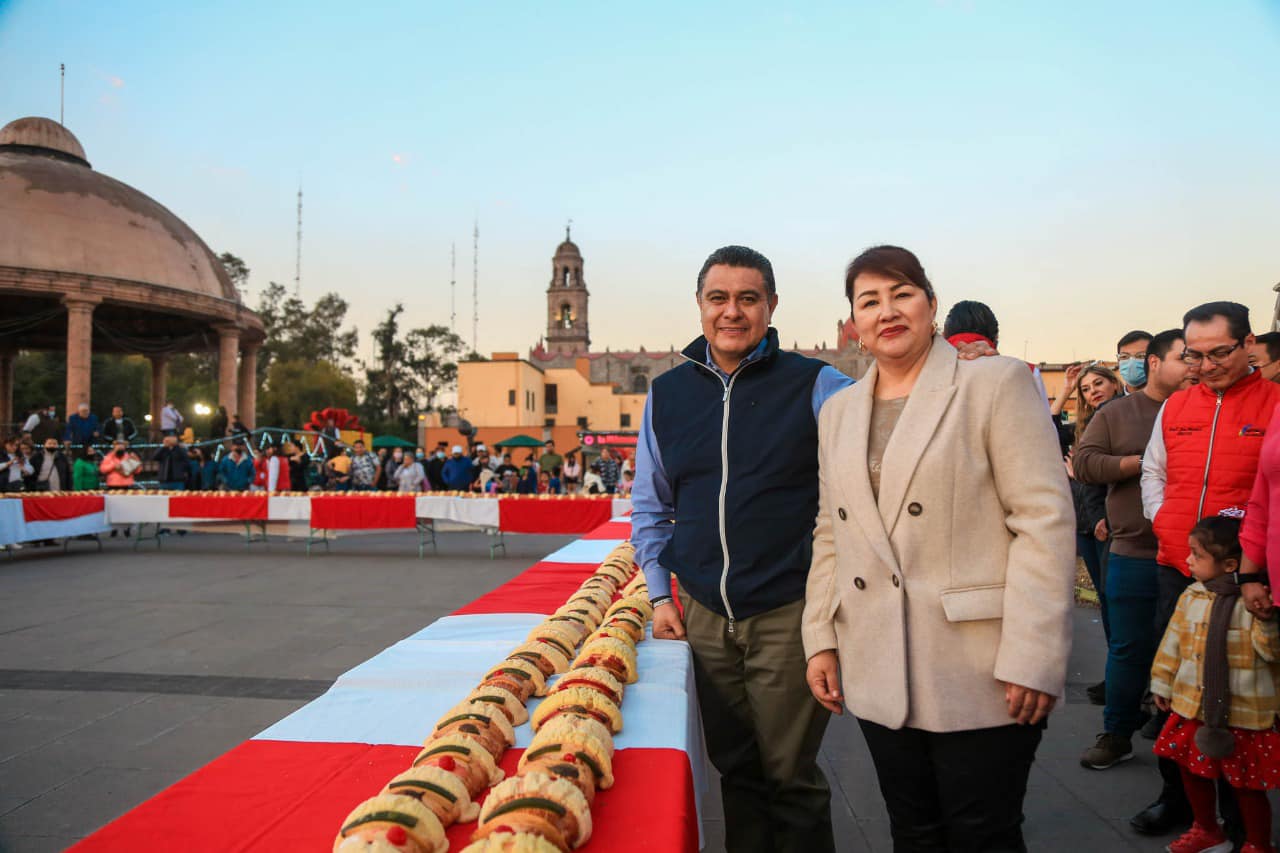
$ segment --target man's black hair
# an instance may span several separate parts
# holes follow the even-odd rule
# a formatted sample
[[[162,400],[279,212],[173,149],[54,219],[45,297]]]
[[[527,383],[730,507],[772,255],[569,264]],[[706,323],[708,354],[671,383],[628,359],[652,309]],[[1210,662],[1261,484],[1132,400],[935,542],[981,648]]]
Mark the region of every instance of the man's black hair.
[[[1210,322],[1217,317],[1223,317],[1227,321],[1229,334],[1239,342],[1252,333],[1248,308],[1240,303],[1228,301],[1214,301],[1197,306],[1186,313],[1183,318],[1183,329],[1192,322],[1205,323]]]
[[[1269,361],[1280,361],[1280,332],[1269,332],[1264,334],[1256,336],[1256,342],[1266,346]]]
[[[962,300],[954,305],[948,313],[944,322],[943,337],[949,338],[957,334],[965,333],[982,335],[994,344],[998,344],[999,328],[998,321],[993,311],[984,303],[972,300]]]
[[[762,254],[748,247],[733,245],[719,248],[709,256],[704,263],[697,277],[697,294],[702,293],[706,275],[711,267],[718,265],[754,269],[762,274],[767,294],[771,296],[776,294],[776,286],[771,262]]]
[[[1175,342],[1184,340],[1184,333],[1182,329],[1168,329],[1153,336],[1148,344],[1147,353],[1148,358],[1155,357],[1161,361],[1167,357]]]
[[[1116,346],[1117,352],[1124,347],[1142,340],[1147,343],[1149,347],[1153,339],[1153,335],[1143,330],[1134,330],[1127,333],[1120,338]]]

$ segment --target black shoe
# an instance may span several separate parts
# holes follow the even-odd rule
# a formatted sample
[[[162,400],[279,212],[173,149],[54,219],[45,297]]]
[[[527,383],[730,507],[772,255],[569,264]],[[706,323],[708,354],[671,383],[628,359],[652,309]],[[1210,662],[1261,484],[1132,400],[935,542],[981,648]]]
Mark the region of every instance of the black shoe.
[[[1130,826],[1136,831],[1145,835],[1166,835],[1190,825],[1193,819],[1190,809],[1185,805],[1173,805],[1161,800],[1157,800],[1130,819]]]
[[[1159,736],[1166,718],[1164,715],[1157,714],[1150,717],[1142,726],[1139,731],[1142,738],[1149,740],[1156,740]]]
[[[1102,706],[1106,704],[1105,689],[1105,681],[1086,687],[1086,692],[1090,701],[1092,704]]]
[[[1095,744],[1084,752],[1081,759],[1081,765],[1087,769],[1104,770],[1134,757],[1130,738],[1111,733],[1103,733],[1097,736]]]

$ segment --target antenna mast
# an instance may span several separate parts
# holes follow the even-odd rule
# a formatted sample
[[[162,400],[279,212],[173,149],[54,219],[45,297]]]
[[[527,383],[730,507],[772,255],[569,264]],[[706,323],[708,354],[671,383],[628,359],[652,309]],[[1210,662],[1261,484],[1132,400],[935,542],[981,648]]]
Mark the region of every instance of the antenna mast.
[[[473,237],[473,333],[473,352],[478,352],[478,324],[479,320],[478,307],[478,239],[479,234],[477,217],[474,224]]]
[[[451,243],[451,279],[450,283],[451,297],[451,332],[456,333],[456,243]]]
[[[65,63],[60,63],[60,116],[59,123],[65,126],[64,117],[65,119]]]
[[[297,196],[297,219],[296,242],[295,288],[295,297],[300,297],[301,259],[302,223],[303,201],[303,193],[300,185]]]

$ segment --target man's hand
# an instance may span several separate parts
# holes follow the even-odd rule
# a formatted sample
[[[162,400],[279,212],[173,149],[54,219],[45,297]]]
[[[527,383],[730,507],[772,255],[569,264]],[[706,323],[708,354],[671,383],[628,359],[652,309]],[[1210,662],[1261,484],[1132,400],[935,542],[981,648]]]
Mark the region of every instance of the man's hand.
[[[652,631],[654,639],[667,639],[682,640],[686,639],[686,633],[679,610],[674,602],[665,602],[654,609],[652,618],[653,626]]]
[[[1101,542],[1105,542],[1109,534],[1107,523],[1105,519],[1101,519],[1095,526],[1094,533],[1094,538]]]
[[[1265,619],[1271,617],[1273,606],[1270,591],[1268,587],[1262,583],[1251,582],[1240,585],[1241,595],[1248,609],[1255,617]]]
[[[1171,708],[1171,701],[1165,697],[1153,694],[1153,701],[1157,708],[1162,712],[1169,712]]]
[[[813,696],[821,705],[836,715],[842,715],[843,709],[838,657],[835,650],[824,650],[816,654],[808,660],[806,680]]]
[[[962,343],[956,346],[958,353],[958,358],[962,360],[975,360],[982,357],[998,355],[998,352],[985,341],[972,341],[974,342]]]
[[[1020,724],[1037,724],[1046,718],[1056,704],[1056,698],[1049,694],[1023,686],[1005,682],[1006,701],[1010,717]]]

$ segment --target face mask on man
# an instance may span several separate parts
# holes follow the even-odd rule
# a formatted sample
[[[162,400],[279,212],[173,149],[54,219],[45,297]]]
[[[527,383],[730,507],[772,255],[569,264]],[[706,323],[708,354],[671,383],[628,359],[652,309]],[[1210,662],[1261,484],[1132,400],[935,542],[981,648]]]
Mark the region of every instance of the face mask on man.
[[[1119,363],[1119,373],[1126,384],[1131,387],[1139,387],[1145,385],[1147,380],[1145,363],[1137,359],[1129,359]]]
[[[444,459],[446,455],[443,451],[437,451],[435,455],[437,459]]]
[[[415,458],[419,460],[421,460],[425,458],[425,453],[421,451],[420,451],[415,454]]]
[[[395,451],[392,455],[393,459],[400,462],[403,458],[403,451]]]

